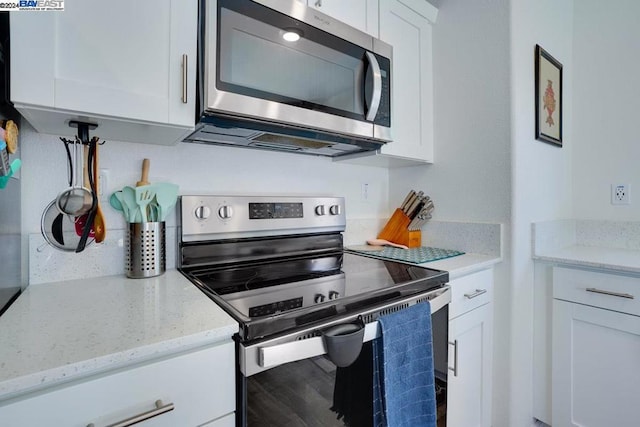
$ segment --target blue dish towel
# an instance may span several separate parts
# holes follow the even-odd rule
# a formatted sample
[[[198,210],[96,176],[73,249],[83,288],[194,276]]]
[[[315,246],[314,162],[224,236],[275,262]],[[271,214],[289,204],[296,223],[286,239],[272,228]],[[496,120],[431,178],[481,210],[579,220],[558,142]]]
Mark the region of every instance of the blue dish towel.
[[[374,341],[373,355],[374,411],[374,427],[435,427],[437,420],[432,339],[431,312],[430,303],[420,303],[378,319],[382,330],[382,336]]]

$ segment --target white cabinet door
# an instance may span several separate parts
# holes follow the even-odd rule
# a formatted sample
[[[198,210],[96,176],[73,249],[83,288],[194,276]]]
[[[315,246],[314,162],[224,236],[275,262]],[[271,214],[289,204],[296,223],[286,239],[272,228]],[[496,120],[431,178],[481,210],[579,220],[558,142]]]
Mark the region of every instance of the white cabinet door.
[[[154,409],[156,400],[162,400],[162,406],[173,404],[173,409],[142,422],[141,426],[154,427],[196,426],[230,415],[232,419],[235,408],[235,345],[230,341],[226,343],[133,368],[108,373],[103,376],[75,382],[19,399],[0,407],[0,426],[25,427],[58,426],[86,426],[92,423],[96,426],[110,425]],[[214,426],[227,426],[231,420],[227,418]]]
[[[378,36],[378,4],[377,0],[308,0],[307,5],[341,21],[359,30],[370,34],[376,37]]]
[[[66,3],[64,12],[30,13],[18,12],[11,15],[12,64],[12,100],[39,131],[54,131],[47,122],[53,120],[50,115],[38,115],[37,108],[85,114],[91,122],[106,117],[128,121],[133,120],[193,128],[195,121],[195,85],[197,18],[197,1],[157,0],[124,1],[114,0],[108,2],[85,0]]]
[[[553,329],[552,386],[553,393],[552,426],[600,427],[605,426],[627,427],[638,426],[640,418],[640,317],[559,300],[553,300]]]
[[[432,47],[432,22],[427,17],[437,15],[437,10],[422,0],[386,0],[380,2],[380,38],[393,46],[392,91],[393,89],[392,116],[393,142],[382,147],[381,153],[388,155],[430,162],[434,161],[433,135],[433,92]],[[416,11],[424,11],[425,16]]]
[[[449,322],[449,334],[450,340],[449,363],[450,367],[447,382],[447,427],[470,427],[491,426],[492,358],[492,304],[486,304],[454,319]]]

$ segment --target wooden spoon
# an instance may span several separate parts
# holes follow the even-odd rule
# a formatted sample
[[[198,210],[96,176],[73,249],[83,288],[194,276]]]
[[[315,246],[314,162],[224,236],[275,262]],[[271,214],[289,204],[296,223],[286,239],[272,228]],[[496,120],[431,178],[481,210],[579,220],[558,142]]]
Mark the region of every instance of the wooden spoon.
[[[149,169],[150,165],[150,160],[146,158],[143,161],[142,165],[141,180],[136,182],[136,187],[145,186],[151,184],[148,180]]]
[[[408,249],[408,246],[394,243],[383,239],[370,239],[365,242],[369,245],[378,246],[390,246],[403,249]]]
[[[106,226],[103,213],[101,209],[99,197],[98,198],[93,226],[95,234],[95,242],[99,243],[103,242],[106,236]],[[99,172],[98,149],[99,145],[96,140],[95,150],[95,154],[93,160],[94,181],[97,195],[99,194]]]

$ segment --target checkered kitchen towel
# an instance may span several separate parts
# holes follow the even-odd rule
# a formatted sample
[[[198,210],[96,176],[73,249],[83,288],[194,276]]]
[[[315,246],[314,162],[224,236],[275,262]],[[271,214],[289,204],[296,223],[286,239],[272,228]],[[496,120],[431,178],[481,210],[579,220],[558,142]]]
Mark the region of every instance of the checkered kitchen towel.
[[[373,379],[374,385],[374,427],[435,427],[437,420],[430,303],[424,302],[379,318],[382,331],[382,336],[374,341],[373,353],[374,365]]]

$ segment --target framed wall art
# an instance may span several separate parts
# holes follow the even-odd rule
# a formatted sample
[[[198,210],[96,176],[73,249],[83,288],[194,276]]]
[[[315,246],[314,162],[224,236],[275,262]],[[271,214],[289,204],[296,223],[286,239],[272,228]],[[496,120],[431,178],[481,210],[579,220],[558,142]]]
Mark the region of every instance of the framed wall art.
[[[554,58],[540,46],[536,44],[535,53],[535,117],[536,139],[556,145],[562,147],[562,73],[562,64]]]

